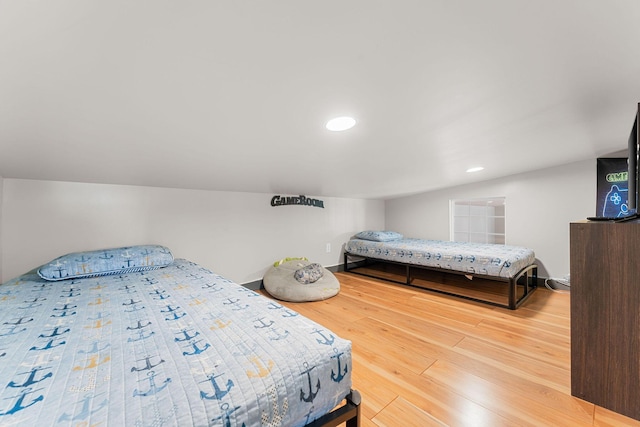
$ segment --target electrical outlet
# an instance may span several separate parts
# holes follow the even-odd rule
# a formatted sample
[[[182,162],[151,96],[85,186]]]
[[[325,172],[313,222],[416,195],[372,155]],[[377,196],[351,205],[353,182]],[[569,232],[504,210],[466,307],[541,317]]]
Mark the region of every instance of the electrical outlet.
[[[330,253],[331,251],[331,245],[332,244],[328,243],[326,245],[326,253]]]

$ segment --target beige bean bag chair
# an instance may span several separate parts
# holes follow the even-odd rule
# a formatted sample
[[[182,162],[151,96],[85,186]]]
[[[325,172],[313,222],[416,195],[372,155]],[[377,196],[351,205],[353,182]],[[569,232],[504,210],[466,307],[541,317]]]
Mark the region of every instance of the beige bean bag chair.
[[[312,263],[305,259],[292,259],[294,260],[283,261],[275,263],[265,274],[263,278],[263,284],[267,292],[274,297],[281,300],[295,302],[315,301],[327,299],[336,295],[340,289],[340,284],[336,277],[330,271],[316,263]]]

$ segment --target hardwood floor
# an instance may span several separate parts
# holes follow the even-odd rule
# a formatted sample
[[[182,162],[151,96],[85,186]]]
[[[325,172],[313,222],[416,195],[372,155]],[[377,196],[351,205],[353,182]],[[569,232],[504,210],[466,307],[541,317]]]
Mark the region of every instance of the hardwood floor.
[[[346,273],[336,273],[341,285],[341,292],[330,300],[308,303],[282,303],[322,324],[341,336],[352,341],[353,363],[353,385],[362,395],[363,426],[640,426],[639,422],[573,397],[570,393],[570,339],[569,294],[538,289],[526,303],[516,311],[488,306],[422,290]]]

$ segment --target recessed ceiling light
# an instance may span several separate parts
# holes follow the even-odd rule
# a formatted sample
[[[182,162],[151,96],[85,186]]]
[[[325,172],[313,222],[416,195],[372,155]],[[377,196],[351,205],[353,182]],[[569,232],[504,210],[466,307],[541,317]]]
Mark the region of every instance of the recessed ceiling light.
[[[356,124],[356,120],[352,117],[342,116],[344,117],[339,117],[329,120],[326,125],[326,128],[331,131],[342,131],[347,130],[351,128]]]
[[[467,173],[471,173],[480,171],[484,169],[483,167],[473,167],[466,170]]]

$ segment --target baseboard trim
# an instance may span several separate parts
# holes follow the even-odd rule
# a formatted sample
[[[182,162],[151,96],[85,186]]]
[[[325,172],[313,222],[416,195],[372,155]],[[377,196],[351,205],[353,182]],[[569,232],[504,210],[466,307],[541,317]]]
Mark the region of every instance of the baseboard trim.
[[[247,288],[255,291],[257,290],[264,289],[264,287],[262,283],[262,279],[254,281],[245,283],[244,283],[241,285]]]

